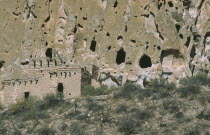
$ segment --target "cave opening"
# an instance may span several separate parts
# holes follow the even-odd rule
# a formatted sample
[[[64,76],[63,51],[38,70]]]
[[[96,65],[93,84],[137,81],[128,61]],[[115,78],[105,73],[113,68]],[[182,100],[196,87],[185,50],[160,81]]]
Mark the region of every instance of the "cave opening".
[[[113,7],[116,8],[118,5],[118,1],[116,0]]]
[[[207,32],[204,38],[204,45],[206,45],[209,41],[210,43],[210,32]]]
[[[181,28],[182,27],[178,24],[175,25],[177,32],[178,34],[179,32],[179,31]]]
[[[139,62],[139,66],[142,68],[147,68],[152,66],[151,58],[148,56],[144,54],[141,58]]]
[[[4,66],[5,62],[6,61],[0,61],[0,69]]]
[[[46,57],[52,58],[52,48],[47,48],[46,53],[45,52]]]
[[[93,41],[92,39],[90,49],[91,50],[94,52],[95,52],[97,43],[94,39]]]
[[[117,53],[116,62],[119,66],[120,64],[125,62],[126,54],[126,53],[122,47]]]

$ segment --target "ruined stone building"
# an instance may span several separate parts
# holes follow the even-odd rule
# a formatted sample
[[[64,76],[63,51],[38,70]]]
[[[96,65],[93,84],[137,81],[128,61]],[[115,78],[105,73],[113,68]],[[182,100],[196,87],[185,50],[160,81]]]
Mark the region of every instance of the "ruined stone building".
[[[85,74],[89,73],[88,71],[84,70],[80,66],[76,65],[67,65],[60,63],[57,62],[60,60],[56,59],[49,58],[43,57],[45,58],[34,59],[30,60],[30,64],[29,65],[29,61],[21,64],[26,65],[27,65],[27,74],[26,74],[20,78],[16,78],[9,80],[4,80],[2,83],[2,88],[0,91],[0,100],[3,104],[8,105],[12,103],[16,103],[19,100],[23,100],[29,98],[29,96],[34,96],[40,98],[49,93],[62,93],[65,99],[73,97],[80,96],[81,95],[82,75],[82,71],[84,75]]]

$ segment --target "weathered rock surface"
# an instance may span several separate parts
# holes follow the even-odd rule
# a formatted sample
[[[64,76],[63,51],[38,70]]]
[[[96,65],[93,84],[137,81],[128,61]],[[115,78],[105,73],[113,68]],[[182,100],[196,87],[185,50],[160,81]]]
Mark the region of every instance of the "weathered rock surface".
[[[77,63],[82,65],[85,63],[93,64],[99,67],[101,73],[103,72],[117,78],[120,84],[128,80],[143,85],[144,81],[157,77],[161,77],[168,78],[172,81],[176,81],[185,76],[190,76],[202,70],[209,74],[210,64],[210,2],[207,0],[184,0],[180,1],[176,0],[45,0],[28,0],[24,1],[0,0],[0,10],[1,14],[0,19],[0,75],[0,79],[17,78],[24,73],[25,66],[29,63],[31,59],[41,57],[49,57],[48,52],[53,50],[53,57],[57,55],[64,64]],[[110,84],[112,80],[109,78],[106,82]]]

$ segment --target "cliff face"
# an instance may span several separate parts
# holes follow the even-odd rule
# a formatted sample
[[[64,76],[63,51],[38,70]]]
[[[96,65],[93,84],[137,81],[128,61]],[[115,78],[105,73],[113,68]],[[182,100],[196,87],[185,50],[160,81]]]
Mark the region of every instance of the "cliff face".
[[[120,84],[127,80],[141,84],[146,83],[149,79],[161,76],[170,80],[175,81],[182,77],[195,74],[197,72],[202,70],[209,73],[210,65],[210,2],[206,0],[118,0],[28,0],[24,1],[20,0],[0,0],[0,10],[1,14],[0,19],[0,71],[1,79],[18,78],[27,71],[27,65],[31,59],[42,57],[49,57],[52,50],[52,57],[57,56],[64,63],[68,64],[75,63],[84,65],[84,63],[93,64],[99,67],[101,74],[99,79],[102,84]]]

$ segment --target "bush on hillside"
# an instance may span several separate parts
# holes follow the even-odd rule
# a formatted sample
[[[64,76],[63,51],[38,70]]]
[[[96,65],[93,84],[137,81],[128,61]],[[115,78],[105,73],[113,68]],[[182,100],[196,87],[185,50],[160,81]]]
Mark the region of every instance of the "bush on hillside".
[[[0,110],[3,110],[4,108],[3,104],[0,102]]]
[[[70,134],[75,135],[87,135],[86,130],[85,132],[86,128],[84,125],[81,125],[77,122],[73,122],[70,127]]]
[[[95,96],[104,95],[106,90],[106,87],[102,86],[104,87],[96,88],[92,87],[94,86],[87,85],[83,87],[85,88],[82,89],[82,96]]]
[[[57,132],[53,129],[48,127],[44,127],[42,128],[38,131],[38,134],[41,135],[55,135],[56,133]]]
[[[129,83],[125,83],[121,88],[119,92],[118,90],[118,92],[114,94],[114,98],[118,99],[121,98],[128,99],[132,99],[134,97],[135,93],[135,92],[140,90],[140,86],[139,86],[135,84]]]
[[[152,111],[150,110],[146,110],[148,109],[142,110],[136,109],[134,114],[132,115],[133,117],[134,118],[139,121],[142,121],[143,122],[153,117],[154,115]]]
[[[104,106],[97,104],[92,98],[89,97],[85,100],[87,101],[87,105],[88,111],[98,112],[102,110],[104,107]]]
[[[210,86],[210,77],[207,77],[209,76],[205,73],[202,73],[202,72],[194,76],[188,77],[181,79],[180,84],[182,84],[184,86],[194,85],[198,86],[202,85],[206,86]]]
[[[126,116],[119,118],[118,122],[119,120],[118,126],[119,124],[118,129],[119,131],[126,135],[130,135],[134,133],[135,133],[135,132],[137,128],[137,122],[131,117],[129,116]]]
[[[178,91],[180,95],[181,98],[184,98],[192,96],[197,96],[195,95],[200,94],[201,90],[201,86],[194,84],[187,84],[183,86],[178,89]]]
[[[50,94],[46,94],[43,98],[42,100],[37,101],[37,105],[40,110],[52,108],[54,108],[60,105],[65,102],[62,97],[58,96],[60,95],[52,94],[52,93]]]

